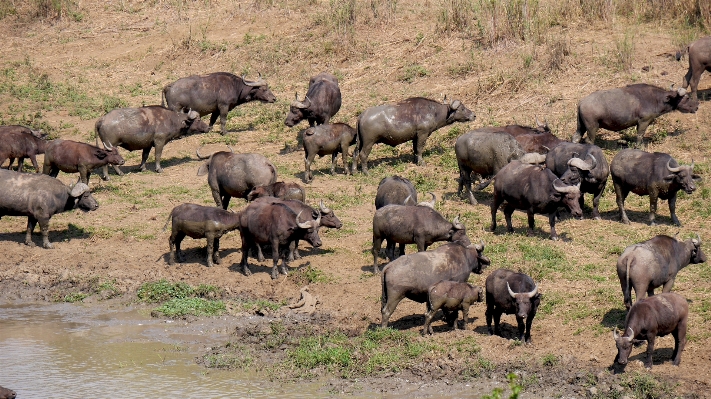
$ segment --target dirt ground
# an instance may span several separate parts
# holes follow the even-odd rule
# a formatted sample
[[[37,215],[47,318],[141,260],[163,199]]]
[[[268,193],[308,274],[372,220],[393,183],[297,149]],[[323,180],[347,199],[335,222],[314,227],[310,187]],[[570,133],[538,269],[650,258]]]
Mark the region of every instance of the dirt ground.
[[[93,143],[93,125],[100,111],[83,112],[78,102],[59,92],[63,83],[102,103],[118,98],[125,107],[160,103],[160,88],[180,77],[221,70],[255,77],[259,71],[279,100],[273,104],[246,104],[231,113],[225,138],[216,132],[186,137],[168,144],[163,153],[163,174],[155,174],[152,154],[146,172],[137,172],[140,154],[120,151],[126,159],[125,174],[104,182],[94,175],[89,184],[101,208],[89,214],[75,211],[54,216],[50,223],[53,251],[24,245],[26,218],[3,217],[0,223],[0,301],[53,301],[99,282],[112,282],[129,301],[142,283],[162,279],[220,286],[228,297],[248,296],[278,301],[297,298],[303,282],[292,277],[308,265],[328,277],[328,281],[310,284],[311,292],[319,297],[318,314],[328,314],[327,327],[361,332],[380,323],[380,278],[372,274],[371,227],[376,187],[381,178],[397,173],[414,181],[420,193],[432,190],[438,197],[437,209],[450,220],[460,214],[473,241],[484,240],[493,265],[469,281],[482,287],[487,274],[499,268],[519,269],[534,276],[543,294],[542,309],[533,324],[533,345],[512,345],[516,320],[504,315],[504,337],[487,336],[483,304],[472,306],[467,332],[449,332],[440,320],[431,339],[444,344],[468,336],[481,345],[481,355],[497,365],[489,376],[502,380],[508,370],[537,374],[537,383],[527,388],[527,397],[581,397],[614,392],[621,379],[608,371],[616,353],[611,328],[623,325],[625,312],[615,270],[616,259],[626,246],[660,234],[711,237],[709,194],[708,190],[710,104],[703,100],[696,114],[673,113],[659,119],[647,132],[648,150],[668,152],[683,164],[693,161],[705,180],[694,195],[681,195],[677,207],[683,228],[671,225],[666,202],[659,203],[658,226],[647,226],[648,199],[631,195],[627,202],[632,225],[619,224],[611,181],[600,206],[602,221],[590,220],[591,200],[587,199],[584,220],[565,218],[556,226],[562,240],[550,242],[546,216],[536,216],[536,236],[525,236],[525,214],[514,215],[515,234],[489,233],[491,188],[476,194],[480,204],[473,207],[456,196],[458,173],[452,147],[457,136],[476,127],[514,123],[532,125],[536,117],[545,118],[557,136],[568,140],[575,130],[576,100],[593,91],[640,81],[661,86],[680,85],[688,64],[672,59],[680,33],[670,25],[622,20],[589,23],[573,19],[552,26],[535,41],[505,41],[491,48],[479,48],[470,37],[438,31],[439,2],[426,1],[401,4],[386,19],[359,2],[354,31],[341,35],[328,22],[329,2],[202,1],[83,1],[60,20],[37,20],[22,15],[5,17],[0,24],[3,46],[0,121],[50,125],[52,136]],[[370,156],[371,176],[345,176],[340,163],[335,176],[328,174],[329,159],[316,160],[313,182],[307,186],[307,202],[316,206],[321,198],[345,224],[341,230],[322,230],[323,247],[314,248],[302,243],[302,259],[291,263],[292,276],[270,279],[271,261],[250,260],[251,277],[244,276],[238,266],[241,257],[239,233],[228,234],[221,241],[222,264],[209,269],[205,263],[204,240],[184,240],[187,261],[172,267],[166,263],[169,233],[161,230],[172,207],[184,202],[213,204],[205,178],[197,176],[196,148],[206,145],[204,152],[223,150],[228,143],[239,153],[260,152],[277,166],[280,180],[303,183],[303,152],[298,148],[300,127],[289,129],[282,124],[294,93],[305,94],[309,77],[324,70],[338,74],[344,105],[335,119],[355,126],[356,116],[368,107],[413,96],[458,99],[478,115],[474,122],[446,127],[431,135],[422,167],[413,165],[411,145],[389,148],[379,144]],[[711,382],[710,265],[692,265],[679,274],[674,290],[691,301],[689,339],[679,368],[669,362],[674,341],[670,336],[658,339],[651,376],[675,384],[678,396],[707,397]],[[426,384],[445,379],[455,381],[465,359],[454,357],[412,367],[394,377],[374,377],[370,383],[386,392],[398,392],[400,380],[415,379]],[[390,319],[392,328],[420,331],[425,305],[404,300]],[[58,92],[44,99],[8,89],[11,82],[35,87],[32,76],[44,75]],[[598,142],[610,161],[627,133],[600,131]],[[615,59],[627,34],[633,43],[630,69],[617,69]],[[627,372],[642,371],[643,346],[634,350]],[[540,360],[551,353],[561,360],[553,371],[543,368]],[[551,67],[556,44],[565,46],[559,68]],[[336,392],[356,389],[351,381],[335,379]],[[711,77],[704,75],[699,88],[703,97],[711,88]],[[231,209],[243,209],[246,201],[232,199]],[[75,175],[59,174],[66,184],[76,182]],[[84,302],[101,301],[95,294]]]

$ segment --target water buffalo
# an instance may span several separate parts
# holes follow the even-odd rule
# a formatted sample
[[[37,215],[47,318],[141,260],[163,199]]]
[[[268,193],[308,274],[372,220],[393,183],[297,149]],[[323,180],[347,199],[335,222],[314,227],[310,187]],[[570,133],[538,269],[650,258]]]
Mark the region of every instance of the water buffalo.
[[[648,295],[653,296],[655,288],[663,286],[663,293],[670,292],[674,284],[677,273],[689,264],[697,264],[706,262],[706,257],[701,248],[701,240],[697,233],[697,238],[683,241],[664,235],[658,235],[644,242],[628,246],[620,256],[617,262],[617,274],[619,278],[626,308],[630,308],[632,304],[631,297],[631,289],[634,287],[636,297],[638,301]]]
[[[155,169],[157,173],[161,173],[160,161],[162,154],[163,148],[167,143],[184,135],[196,133],[204,133],[208,131],[207,125],[198,118],[198,113],[193,111],[187,113],[175,112],[161,106],[153,106],[135,108],[125,108],[115,109],[98,119],[95,124],[96,140],[97,148],[100,141],[110,150],[114,147],[121,147],[129,151],[142,150],[141,171],[146,171],[146,164],[151,148],[155,147]],[[103,168],[104,180],[108,180],[108,164]],[[113,166],[118,175],[124,175],[117,165]]]
[[[534,214],[548,214],[551,231],[551,239],[557,241],[558,237],[555,229],[555,217],[558,206],[566,206],[574,217],[580,217],[582,213],[579,203],[580,191],[580,182],[576,185],[566,185],[548,169],[522,163],[518,161],[512,161],[498,172],[495,177],[494,190],[494,199],[491,204],[491,214],[492,220],[491,229],[493,233],[496,228],[496,214],[500,205],[505,202],[504,212],[508,232],[513,232],[511,217],[515,209],[526,210],[528,217],[528,234],[532,236],[535,225]]]
[[[390,204],[407,205],[411,201],[413,205],[417,203],[417,193],[415,187],[408,179],[395,175],[393,176],[384,178],[380,181],[375,198],[375,204],[376,210]]]
[[[9,158],[9,163],[7,167],[10,170],[15,158],[18,158],[18,172],[22,172],[24,167],[24,159],[29,157],[37,173],[41,172],[36,160],[36,155],[40,154],[44,154],[46,145],[45,136],[40,131],[34,130],[22,126],[13,125],[9,126],[0,126],[0,166]]]
[[[511,134],[501,131],[493,131],[489,127],[468,132],[460,136],[455,142],[455,153],[460,173],[458,191],[459,196],[463,195],[463,189],[466,188],[469,201],[474,206],[477,202],[471,190],[472,174],[481,176],[482,180],[476,190],[482,190],[490,184],[491,179],[483,180],[489,177],[496,175],[503,167],[513,160],[517,159],[532,164],[545,162],[545,156],[535,153],[526,154],[521,146]]]
[[[624,203],[630,191],[640,196],[649,195],[650,199],[650,225],[654,226],[658,199],[668,200],[671,218],[672,222],[678,226],[682,226],[676,215],[676,208],[677,192],[682,189],[689,195],[696,190],[695,180],[701,180],[700,176],[693,173],[693,163],[689,166],[680,166],[669,154],[656,152],[652,153],[634,149],[623,149],[615,155],[610,165],[610,170],[616,195],[616,199],[620,214],[621,221],[626,224],[630,223],[624,208]]]
[[[259,186],[252,189],[247,196],[247,201],[251,202],[257,198],[269,196],[272,197],[276,197],[283,200],[287,200],[291,199],[303,202],[305,201],[305,192],[304,187],[296,183],[275,182],[274,184]]]
[[[442,309],[446,320],[450,327],[457,329],[456,321],[458,317],[458,313],[461,309],[463,318],[463,329],[465,329],[468,322],[468,311],[471,304],[483,301],[483,292],[481,287],[473,286],[465,282],[445,281],[441,281],[430,287],[428,292],[427,311],[425,315],[425,325],[424,330],[429,334],[434,334],[430,323],[434,317],[437,310]]]
[[[488,276],[485,283],[486,293],[486,321],[489,334],[501,335],[499,326],[501,314],[515,314],[518,326],[518,339],[523,342],[532,343],[530,329],[540,303],[540,295],[537,284],[528,276],[522,273],[517,273],[507,269],[498,269]],[[491,326],[492,317],[494,322],[494,330]],[[524,331],[524,318],[525,320],[525,334]]]
[[[52,215],[77,208],[87,211],[91,211],[97,209],[99,205],[90,193],[89,188],[86,184],[79,182],[72,187],[68,187],[59,180],[43,174],[25,174],[12,171],[0,170],[0,216],[28,216],[25,244],[32,246],[36,245],[32,242],[31,234],[38,222],[40,227],[43,239],[43,247],[47,249],[54,248],[48,238],[50,220]]]
[[[442,280],[461,282],[467,281],[471,273],[481,274],[483,269],[490,264],[490,260],[483,254],[485,247],[483,241],[479,244],[471,244],[468,239],[445,244],[432,251],[416,253],[400,257],[384,267],[381,279],[382,293],[381,297],[382,309],[382,317],[381,324],[383,328],[387,327],[389,319],[402,299],[407,298],[419,303],[425,303],[428,299],[429,288]]]
[[[274,184],[277,179],[277,171],[274,165],[263,155],[250,153],[238,154],[222,151],[214,153],[208,157],[201,156],[198,148],[197,155],[200,160],[208,159],[198,170],[197,176],[208,175],[208,183],[211,189],[216,205],[226,210],[232,197],[247,199],[249,193],[256,187]]]
[[[600,127],[612,131],[620,131],[633,126],[637,126],[637,146],[641,146],[644,134],[648,126],[659,116],[675,110],[685,113],[695,113],[699,105],[698,101],[687,94],[685,89],[669,90],[646,84],[633,84],[625,87],[607,90],[597,91],[581,99],[578,106],[577,130],[572,139],[572,143],[579,143],[586,131],[588,143],[594,144],[596,132]]]
[[[592,144],[578,144],[563,142],[551,150],[546,156],[546,167],[568,184],[574,184],[581,183],[580,189],[581,193],[579,202],[582,210],[584,202],[584,193],[593,194],[593,211],[592,215],[594,219],[601,219],[598,206],[609,176],[609,165],[604,154],[600,148]],[[568,170],[574,170],[570,180],[562,177]]]
[[[427,206],[411,206],[391,204],[376,210],[373,220],[373,244],[372,251],[374,262],[374,274],[379,273],[378,262],[378,256],[384,238],[388,241],[386,252],[390,260],[394,260],[400,255],[404,255],[404,248],[402,244],[399,252],[395,253],[395,243],[408,244],[413,243],[417,244],[418,252],[424,251],[433,243],[439,241],[467,241],[466,229],[464,225],[459,222],[459,215],[451,223],[435,210]]]
[[[711,72],[711,35],[697,40],[689,45],[687,48],[689,63],[689,69],[683,80],[683,88],[691,87],[691,96],[694,100],[698,98],[697,90],[701,75],[705,71]],[[680,54],[676,56],[678,61],[681,57]]]
[[[16,392],[10,389],[0,386],[0,399],[15,399],[16,397]]]
[[[187,236],[195,239],[200,238],[207,238],[207,266],[212,267],[213,263],[220,264],[219,249],[219,241],[221,236],[240,227],[240,213],[234,213],[218,208],[186,203],[173,208],[163,228],[164,232],[172,219],[172,231],[169,241],[170,251],[169,264],[174,265],[176,254],[179,262],[185,261],[180,248],[182,240]]]
[[[345,172],[348,176],[351,173],[347,162],[348,150],[351,145],[356,143],[356,131],[349,125],[342,123],[335,124],[326,124],[320,125],[306,129],[303,133],[303,143],[305,154],[305,171],[304,180],[308,183],[313,180],[313,176],[311,172],[311,166],[316,156],[322,157],[329,154],[332,156],[331,175],[335,174],[335,169],[337,161],[337,155],[341,153]]]
[[[195,75],[179,79],[163,88],[161,104],[174,111],[180,111],[187,108],[196,111],[200,117],[211,114],[209,128],[211,130],[219,115],[221,124],[221,133],[226,135],[226,122],[229,111],[241,104],[256,100],[266,103],[275,103],[276,98],[260,75],[258,81],[247,81],[244,76],[238,77],[230,73],[222,72],[217,72],[201,76]]]
[[[395,146],[413,140],[414,162],[418,165],[422,164],[422,155],[427,139],[431,133],[440,128],[455,122],[473,121],[475,117],[474,113],[465,107],[458,99],[449,104],[419,97],[407,99],[397,104],[387,104],[368,108],[358,117],[356,151],[353,157],[353,172],[357,172],[357,164],[359,159],[364,174],[368,174],[367,159],[374,144],[379,143]]]
[[[688,304],[686,299],[677,293],[664,293],[637,301],[630,309],[626,317],[624,334],[620,337],[616,326],[613,335],[618,351],[614,361],[622,365],[626,365],[635,340],[647,340],[645,367],[651,369],[655,341],[657,336],[673,335],[675,342],[675,346],[672,356],[672,364],[676,366],[680,365],[681,355],[686,343],[687,320],[688,316]]]
[[[278,203],[272,204],[261,202],[251,202],[242,212],[240,226],[240,231],[242,242],[242,256],[241,265],[245,275],[251,275],[247,262],[249,248],[262,244],[271,244],[273,264],[271,276],[275,280],[278,276],[277,265],[280,258],[282,259],[281,273],[287,275],[287,258],[280,249],[288,248],[292,242],[298,239],[304,239],[315,247],[321,246],[321,241],[318,235],[318,230],[320,226],[320,217],[313,221],[301,222],[301,213],[295,213],[288,206]]]
[[[79,173],[81,183],[88,184],[92,170],[109,164],[114,165],[123,165],[125,161],[118,152],[117,148],[106,144],[104,146],[111,149],[109,150],[93,146],[89,144],[68,140],[57,139],[48,143],[46,147],[44,160],[43,173],[56,178],[60,170],[66,173]]]
[[[337,77],[325,72],[323,72],[310,79],[309,88],[303,101],[298,101],[298,94],[290,106],[290,110],[286,118],[285,123],[286,127],[293,127],[305,119],[307,119],[311,127],[323,124],[328,124],[330,118],[338,112],[341,106],[341,94]]]

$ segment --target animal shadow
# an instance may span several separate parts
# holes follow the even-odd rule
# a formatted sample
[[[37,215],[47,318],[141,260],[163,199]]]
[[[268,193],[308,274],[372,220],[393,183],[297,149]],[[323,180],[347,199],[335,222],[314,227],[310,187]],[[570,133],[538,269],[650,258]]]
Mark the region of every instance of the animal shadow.
[[[517,325],[513,325],[503,321],[503,317],[506,315],[502,315],[502,319],[499,325],[500,333],[499,337],[506,339],[514,340],[518,338],[518,329]],[[488,328],[486,324],[477,326],[472,330],[475,332],[484,335],[489,335]],[[492,322],[492,328],[494,328],[493,320]],[[470,322],[474,318],[470,318]]]
[[[66,229],[60,230],[52,229],[52,225],[50,221],[50,226],[49,239],[50,243],[54,243],[72,239],[87,239],[91,237],[91,233],[83,228],[72,223],[68,224]],[[26,228],[21,231],[15,232],[0,233],[0,241],[7,241],[16,242],[19,244],[24,244],[26,232]],[[41,230],[38,223],[32,234],[32,240],[39,248],[42,245]]]
[[[711,100],[711,89],[704,89],[702,90],[697,90],[697,99],[700,101],[707,101]]]
[[[162,159],[161,160],[161,168],[176,166],[186,163],[189,163],[198,160],[188,156],[183,156],[181,157],[173,157]],[[155,166],[154,162],[152,166]],[[147,165],[148,167],[148,162]]]
[[[177,254],[176,255],[175,266],[183,264],[194,263],[198,263],[206,267],[207,267],[207,247],[192,247],[194,248],[180,249],[184,259],[182,262],[178,261]],[[229,249],[220,249],[219,253],[222,263],[219,265],[215,263],[215,267],[219,267],[225,263],[225,259],[231,254],[242,250],[235,248],[231,248]],[[170,258],[170,253],[168,250],[162,257],[167,265]]]
[[[627,314],[626,310],[618,309],[611,309],[604,315],[600,323],[603,326],[612,329],[615,327],[622,328],[624,327],[624,322]]]
[[[646,225],[649,225],[649,211],[638,211],[625,209],[627,216],[631,223],[638,223]],[[620,223],[620,214],[619,209],[615,209],[601,212],[601,219],[614,221]],[[655,217],[655,224],[674,225],[670,216],[660,215],[658,212]],[[665,204],[662,202],[659,207]]]

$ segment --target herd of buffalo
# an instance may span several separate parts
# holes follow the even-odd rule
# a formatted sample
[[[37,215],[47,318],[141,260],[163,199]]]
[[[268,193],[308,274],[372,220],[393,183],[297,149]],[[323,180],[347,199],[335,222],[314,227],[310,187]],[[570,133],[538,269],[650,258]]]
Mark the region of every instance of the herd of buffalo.
[[[668,200],[672,223],[681,225],[675,211],[678,190],[692,194],[700,177],[693,173],[694,164],[682,165],[668,154],[634,149],[621,149],[609,164],[602,150],[594,144],[598,128],[616,131],[637,126],[637,147],[641,147],[645,130],[656,117],[675,110],[691,114],[698,109],[697,87],[702,71],[711,71],[711,36],[688,46],[689,70],[680,89],[667,90],[644,83],[595,92],[579,100],[576,132],[569,143],[553,135],[546,122],[530,127],[516,125],[482,128],[460,135],[454,147],[459,169],[459,194],[475,206],[475,193],[493,183],[490,231],[496,231],[496,211],[502,207],[509,233],[513,231],[511,216],[515,209],[527,211],[529,234],[534,230],[534,214],[548,214],[551,239],[558,240],[555,225],[561,207],[581,219],[585,193],[592,194],[592,218],[601,218],[597,205],[611,175],[622,222],[630,224],[623,205],[629,192],[650,197],[649,223],[654,225],[658,199]],[[103,168],[102,179],[109,180],[108,164],[120,175],[124,161],[117,149],[142,150],[141,170],[145,170],[150,149],[155,147],[155,171],[161,173],[160,159],[165,144],[184,135],[209,132],[220,116],[221,134],[226,134],[227,115],[235,106],[252,101],[271,103],[277,99],[261,76],[255,81],[223,72],[182,78],[163,87],[161,105],[116,109],[99,118],[95,123],[96,145],[58,139],[47,142],[42,132],[19,126],[0,126],[0,165],[9,159],[8,169],[0,171],[0,216],[28,216],[25,244],[33,246],[31,233],[39,221],[44,248],[53,248],[47,236],[52,215],[76,208],[89,211],[99,208],[89,189],[89,177],[93,169]],[[424,331],[432,334],[431,321],[441,308],[447,323],[456,329],[459,309],[466,325],[469,305],[486,300],[486,321],[490,334],[498,334],[501,314],[514,314],[518,324],[518,340],[531,342],[531,325],[542,297],[537,284],[527,275],[502,268],[489,274],[484,289],[466,284],[471,272],[480,273],[491,262],[484,254],[484,242],[472,243],[458,217],[450,222],[435,210],[435,194],[430,201],[418,202],[416,188],[406,179],[394,175],[381,180],[375,200],[376,210],[373,220],[373,272],[382,276],[382,327],[386,327],[393,311],[404,297],[427,305]],[[183,260],[180,245],[185,236],[207,239],[207,265],[220,264],[219,241],[224,233],[238,229],[241,235],[242,271],[249,276],[248,254],[263,260],[262,248],[271,247],[273,279],[288,272],[287,262],[299,257],[298,242],[303,239],[316,248],[322,244],[318,234],[320,227],[340,228],[342,223],[322,201],[317,209],[306,204],[302,185],[277,181],[277,168],[262,154],[222,151],[203,156],[198,148],[197,155],[202,162],[197,175],[206,175],[216,207],[182,204],[172,210],[164,229],[172,222],[169,263]],[[420,165],[427,138],[436,130],[456,122],[474,121],[476,115],[459,100],[441,101],[418,97],[368,108],[359,115],[355,129],[345,123],[328,123],[342,106],[338,78],[326,72],[312,77],[305,97],[292,103],[284,123],[291,128],[306,119],[310,126],[302,132],[305,160],[304,182],[312,182],[311,166],[317,156],[332,155],[331,173],[335,173],[337,154],[342,154],[345,173],[368,172],[368,157],[377,142],[395,146],[412,140],[415,164]],[[648,341],[646,367],[651,367],[655,337],[672,333],[675,339],[673,364],[678,365],[686,340],[688,305],[685,299],[671,291],[676,274],[688,264],[706,262],[699,236],[685,241],[662,235],[628,247],[620,257],[616,267],[628,312],[623,333],[613,332],[618,350],[616,362],[625,365],[635,340]],[[59,171],[79,174],[79,181],[70,188],[55,178]],[[245,198],[249,204],[239,212],[227,211],[231,197]],[[383,242],[389,263],[380,270],[378,263]],[[29,158],[38,174],[23,173],[24,158]],[[419,252],[405,255],[405,244],[416,244]],[[439,240],[448,242],[429,252],[426,248]],[[37,154],[44,154],[44,168],[37,166]],[[351,166],[347,163],[350,146],[354,144]],[[634,288],[637,301],[632,303],[630,289]],[[200,118],[210,114],[209,126]],[[17,172],[10,168],[18,158]],[[661,285],[663,294],[652,295]]]

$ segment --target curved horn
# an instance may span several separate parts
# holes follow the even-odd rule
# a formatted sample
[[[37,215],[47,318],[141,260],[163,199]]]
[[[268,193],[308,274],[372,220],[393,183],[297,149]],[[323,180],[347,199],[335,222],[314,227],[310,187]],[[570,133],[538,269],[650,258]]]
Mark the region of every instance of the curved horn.
[[[89,190],[89,186],[83,183],[79,182],[73,187],[72,187],[69,194],[73,197],[79,197]]]
[[[412,200],[412,195],[408,195],[404,201],[402,205],[408,205],[406,204],[410,201],[413,201],[414,203],[414,200]]]
[[[311,104],[311,101],[307,95],[306,94],[304,102],[305,108],[309,108]]]
[[[615,326],[615,329],[613,331],[613,337],[615,340],[619,339],[620,336],[619,335],[617,326]]]
[[[537,126],[539,127],[543,127],[544,125],[541,124],[536,114],[535,117],[535,121]]]
[[[556,185],[556,181],[560,181],[560,179],[555,179],[557,180],[554,180],[552,185],[556,191],[563,193],[571,193],[577,191],[579,191],[580,185],[580,183],[574,186],[561,186],[563,187]]]
[[[105,149],[109,150],[109,151],[113,150],[113,147],[109,144],[108,144],[104,141],[102,139],[102,144],[104,145]]]
[[[308,229],[312,227],[312,223],[310,222],[305,222],[303,223],[299,222],[299,218],[302,212],[301,210],[297,215],[296,218],[296,222],[298,226],[299,227],[303,229]]]
[[[461,102],[459,100],[455,100],[450,104],[450,108],[454,110],[458,109],[461,105]]]
[[[546,150],[546,153],[550,152],[550,148],[544,145],[541,145],[541,149],[542,148]]]
[[[427,206],[433,209],[435,209],[434,208],[436,201],[436,196],[432,192],[428,192],[428,194],[430,194],[432,198],[430,202],[421,202],[419,205]]]
[[[295,101],[298,101],[298,92],[295,92]]]
[[[535,165],[540,164],[545,162],[546,158],[546,156],[542,154],[540,154],[536,152],[531,152],[525,154],[519,158],[519,161],[526,164],[530,164]]]
[[[692,243],[696,246],[700,246],[702,241],[698,233],[696,233],[696,238],[694,239],[692,239]]]
[[[670,163],[672,159],[671,157],[668,161],[667,165],[667,169],[671,172],[674,173],[678,173],[681,169],[683,167],[679,166],[673,169],[670,165]]]
[[[231,153],[234,153],[234,151],[232,147],[228,145],[228,149],[229,148]]]
[[[510,287],[509,283],[507,281],[507,287],[508,291],[512,298],[516,298],[516,294],[514,293]]]
[[[691,172],[693,173],[694,164],[695,164],[693,157],[692,160],[690,167]]]
[[[568,162],[567,164],[574,167],[579,168],[577,169],[588,171],[592,169],[592,167],[590,164],[579,158],[571,158]]]
[[[537,283],[534,287],[534,289],[532,291],[525,294],[528,298],[532,298],[536,295],[538,291],[538,288]]]
[[[597,161],[593,154],[589,154],[588,155],[592,160],[590,170],[594,169],[597,165]]]
[[[457,215],[453,221],[452,224],[455,229],[461,230],[465,228],[465,226],[459,222],[460,215]]]
[[[320,226],[321,220],[321,214],[319,213],[316,220],[312,223],[313,228]]]
[[[246,75],[242,75],[241,77],[243,81],[243,83],[247,86],[253,87],[257,87],[266,85],[266,83],[261,77],[261,73],[259,73],[259,77],[257,81],[250,81],[246,80]]]
[[[483,250],[485,246],[485,244],[483,240],[484,239],[480,239],[480,244],[476,244],[475,247],[478,252],[484,251]]]
[[[330,214],[332,211],[324,205],[323,200],[320,200],[319,207],[320,207],[320,211],[325,214]]]
[[[682,97],[686,95],[687,93],[686,89],[682,88],[678,88],[680,89],[677,89],[677,92],[680,97]]]
[[[630,343],[634,339],[635,333],[634,335],[634,331],[631,327],[627,328],[630,330],[630,336],[627,337],[627,338]]]
[[[203,147],[199,147],[196,151],[197,158],[200,160],[204,160],[209,158],[211,156],[202,156],[200,153],[200,148],[202,148]]]

